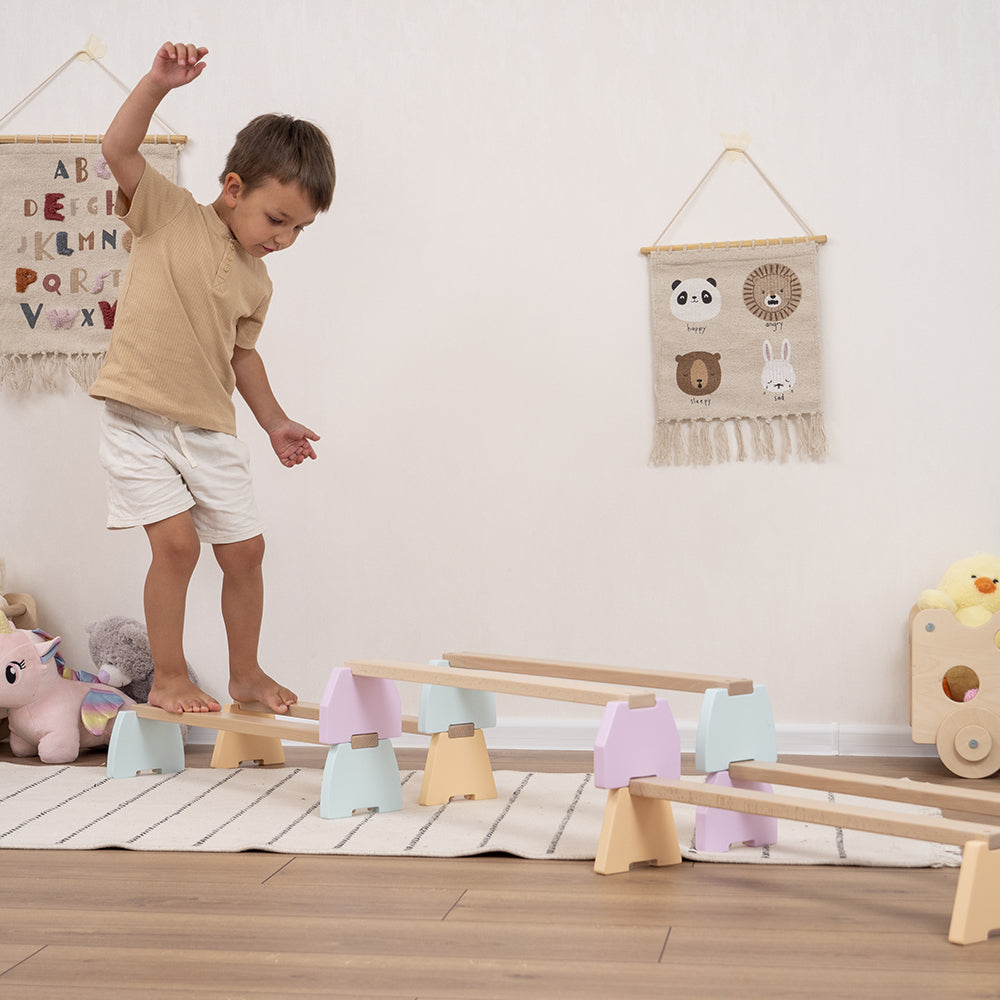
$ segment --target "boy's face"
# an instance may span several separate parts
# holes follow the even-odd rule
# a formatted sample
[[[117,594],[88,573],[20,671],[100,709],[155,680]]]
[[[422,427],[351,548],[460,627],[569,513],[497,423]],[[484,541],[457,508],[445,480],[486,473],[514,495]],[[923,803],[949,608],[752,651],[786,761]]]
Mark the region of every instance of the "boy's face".
[[[296,182],[285,184],[272,178],[248,191],[237,174],[228,174],[225,180],[223,194],[227,206],[230,210],[227,222],[238,242],[251,256],[262,259],[272,253],[292,245],[302,230],[314,221],[317,213],[302,189]]]

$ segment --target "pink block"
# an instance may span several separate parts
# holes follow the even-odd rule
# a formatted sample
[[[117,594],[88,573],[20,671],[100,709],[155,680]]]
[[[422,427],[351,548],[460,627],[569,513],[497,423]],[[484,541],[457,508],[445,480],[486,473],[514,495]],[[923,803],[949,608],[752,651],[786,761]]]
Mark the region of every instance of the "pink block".
[[[757,848],[777,843],[777,818],[768,817],[705,806],[700,806],[696,811],[695,850],[708,853],[727,853],[732,844],[748,844]],[[773,793],[773,787],[767,783],[732,779],[727,770],[708,774],[705,783],[722,787],[732,787]]]
[[[626,787],[632,778],[654,776],[668,778],[680,778],[680,738],[667,700],[658,698],[653,707],[630,709],[627,702],[608,702],[595,742],[594,759],[595,787],[608,789]]]
[[[318,733],[319,740],[326,744],[348,743],[356,735],[376,733],[381,740],[400,736],[402,731],[401,699],[395,683],[387,679],[354,676],[349,668],[337,668],[332,671],[321,700]]]

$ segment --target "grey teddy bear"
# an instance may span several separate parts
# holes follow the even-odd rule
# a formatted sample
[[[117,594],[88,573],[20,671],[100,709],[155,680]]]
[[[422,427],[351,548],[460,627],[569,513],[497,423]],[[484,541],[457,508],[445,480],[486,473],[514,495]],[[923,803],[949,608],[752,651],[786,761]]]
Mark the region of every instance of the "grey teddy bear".
[[[107,677],[106,683],[119,688],[136,702],[142,704],[147,702],[153,679],[153,661],[146,629],[142,622],[122,616],[111,616],[88,623],[86,627],[89,637],[89,649],[96,673]],[[198,680],[189,662],[188,672],[193,682],[197,684]],[[184,726],[185,738],[189,727]]]

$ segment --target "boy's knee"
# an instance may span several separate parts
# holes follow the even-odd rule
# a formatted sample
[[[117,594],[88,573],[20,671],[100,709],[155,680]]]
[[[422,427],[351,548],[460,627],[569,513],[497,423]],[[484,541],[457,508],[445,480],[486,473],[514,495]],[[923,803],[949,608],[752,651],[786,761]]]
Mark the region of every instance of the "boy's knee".
[[[193,572],[200,556],[201,544],[195,531],[180,523],[169,525],[165,523],[147,528],[154,559],[168,564],[178,570]]]
[[[253,571],[260,567],[263,561],[265,546],[263,535],[258,535],[252,538],[239,542],[214,545],[214,551],[218,562],[224,572],[245,573]]]

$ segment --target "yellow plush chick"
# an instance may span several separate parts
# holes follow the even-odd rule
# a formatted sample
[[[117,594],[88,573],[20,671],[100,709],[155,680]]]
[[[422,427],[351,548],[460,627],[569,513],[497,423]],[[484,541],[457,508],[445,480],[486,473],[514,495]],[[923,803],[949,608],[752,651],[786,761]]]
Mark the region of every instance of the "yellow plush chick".
[[[957,561],[946,570],[937,589],[924,590],[918,597],[917,606],[922,610],[930,608],[942,608],[952,611],[961,623],[970,626],[979,626],[988,621],[996,611],[1000,611],[1000,557],[982,554]]]

